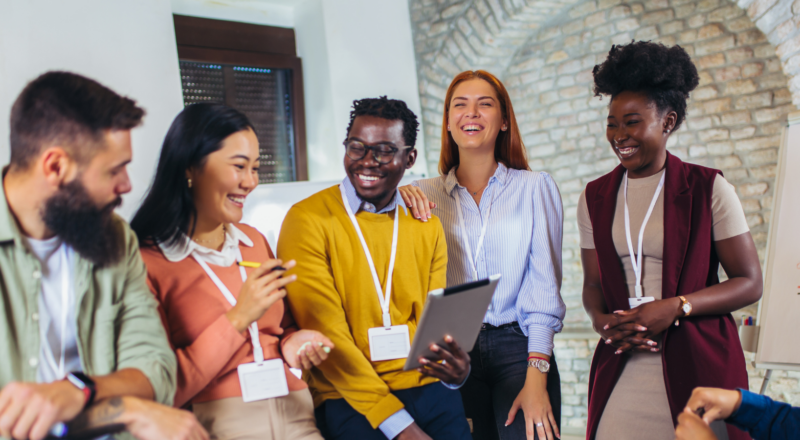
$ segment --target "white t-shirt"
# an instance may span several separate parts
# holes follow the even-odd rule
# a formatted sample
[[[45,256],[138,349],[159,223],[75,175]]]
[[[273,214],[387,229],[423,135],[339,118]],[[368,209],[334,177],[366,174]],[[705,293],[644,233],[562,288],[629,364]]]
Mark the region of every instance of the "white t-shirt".
[[[38,240],[25,237],[28,247],[41,263],[41,273],[34,273],[34,278],[38,275],[41,281],[41,292],[38,299],[40,339],[40,361],[37,372],[37,381],[43,383],[60,380],[69,372],[82,370],[77,344],[77,329],[75,313],[74,264],[75,264],[74,251],[57,237],[45,240]],[[62,367],[62,353],[64,358]]]

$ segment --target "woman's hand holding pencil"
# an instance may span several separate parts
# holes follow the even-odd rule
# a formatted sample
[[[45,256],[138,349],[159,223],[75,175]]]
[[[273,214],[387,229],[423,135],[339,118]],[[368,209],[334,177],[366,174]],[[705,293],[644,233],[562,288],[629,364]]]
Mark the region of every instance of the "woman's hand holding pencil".
[[[283,278],[283,273],[296,265],[294,259],[282,266],[283,262],[278,259],[271,259],[262,263],[240,262],[240,266],[257,265],[249,274],[241,289],[235,306],[227,312],[226,316],[237,331],[244,332],[251,323],[261,318],[268,309],[276,302],[285,297],[286,293],[284,287],[297,279],[296,274]]]

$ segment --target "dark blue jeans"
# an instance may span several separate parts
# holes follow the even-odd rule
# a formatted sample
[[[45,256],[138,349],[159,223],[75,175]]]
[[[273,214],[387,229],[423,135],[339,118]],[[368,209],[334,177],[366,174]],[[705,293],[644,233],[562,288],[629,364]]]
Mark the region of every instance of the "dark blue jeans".
[[[492,327],[488,325],[481,331],[475,346],[470,354],[472,370],[468,382],[460,389],[466,414],[473,421],[473,440],[526,440],[526,433],[524,415],[520,408],[512,424],[506,427],[504,425],[512,405],[524,385],[527,373],[528,340],[517,323],[504,327]],[[560,378],[555,358],[552,355],[547,381],[547,389],[554,416],[560,428],[561,410],[561,401]]]
[[[448,389],[440,383],[433,383],[424,386],[392,392],[403,403],[405,408],[419,427],[432,438],[438,440],[470,440],[469,428],[458,391]],[[386,436],[378,429],[373,429],[365,417],[350,406],[345,399],[333,399],[326,401],[315,410],[317,425],[326,440],[386,440]]]

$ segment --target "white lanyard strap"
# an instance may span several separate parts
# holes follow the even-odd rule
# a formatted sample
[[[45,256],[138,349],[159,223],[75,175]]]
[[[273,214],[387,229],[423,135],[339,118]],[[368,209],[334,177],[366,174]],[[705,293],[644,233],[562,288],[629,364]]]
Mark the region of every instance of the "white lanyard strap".
[[[399,203],[395,208],[395,215],[393,227],[393,234],[389,266],[385,282],[385,296],[381,287],[380,282],[375,265],[362,232],[355,216],[349,205],[345,190],[344,185],[340,183],[340,189],[344,206],[360,240],[363,249],[370,269],[382,311],[383,323],[384,327],[391,327],[390,307],[392,280],[398,241],[399,207]]]
[[[482,229],[478,241],[474,257],[473,255],[462,211],[461,199],[461,193],[457,188],[455,197],[456,209],[458,214],[459,226],[463,241],[465,245],[468,260],[471,266],[473,278],[472,281],[477,281],[478,277],[477,266],[477,259],[481,251],[489,222],[495,189],[493,186],[490,200],[485,219],[482,217]],[[480,214],[480,207],[478,207],[479,211]]]
[[[58,251],[61,255],[61,313],[60,350],[60,354],[59,363],[56,365],[52,351],[52,347],[44,352],[50,356],[46,358],[52,369],[56,371],[58,378],[64,378],[66,373],[65,368],[66,336],[67,326],[70,306],[69,301],[70,275],[70,270],[67,257],[67,249],[66,245],[62,243],[63,248]]]
[[[226,299],[232,306],[236,305],[237,301],[228,288],[210,268],[205,261],[193,254],[193,258],[198,262]],[[257,322],[253,321],[248,328],[253,348],[255,362],[260,363],[264,361],[264,356],[263,349],[260,343],[259,334]],[[243,282],[248,278],[244,267],[239,266],[240,272]],[[237,248],[237,263],[242,261],[241,251]]]
[[[634,254],[631,236],[630,219],[627,201],[628,175],[627,177],[627,170],[624,177],[624,216],[627,242],[629,253],[631,257],[636,278],[635,293],[637,297],[643,297],[643,293],[641,284],[643,260],[643,239],[645,228],[648,222],[664,184],[665,180],[666,170],[662,174],[658,186],[649,206],[648,210],[641,225],[638,237],[638,253]]]

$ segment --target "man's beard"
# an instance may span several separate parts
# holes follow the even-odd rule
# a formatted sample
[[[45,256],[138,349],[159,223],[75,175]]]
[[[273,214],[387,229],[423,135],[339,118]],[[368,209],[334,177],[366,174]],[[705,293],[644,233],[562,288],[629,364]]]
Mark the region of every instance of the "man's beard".
[[[46,201],[42,214],[42,218],[47,228],[84,258],[99,266],[108,266],[118,262],[122,255],[123,238],[113,219],[113,210],[122,204],[122,200],[119,196],[113,201],[104,206],[99,207],[92,199],[79,179],[72,182],[62,185],[58,192],[52,196]]]

